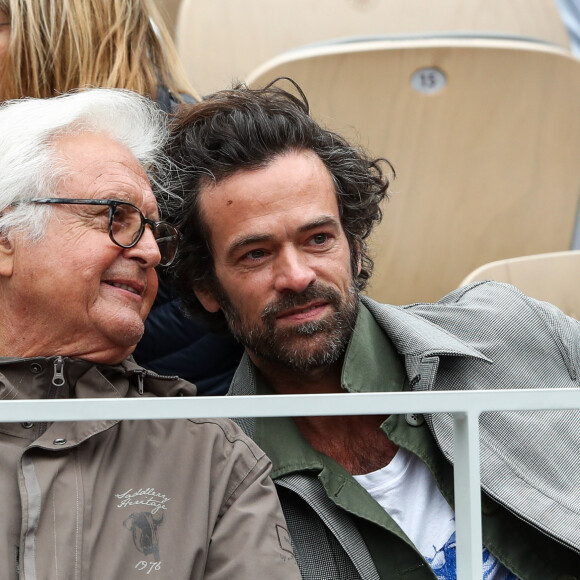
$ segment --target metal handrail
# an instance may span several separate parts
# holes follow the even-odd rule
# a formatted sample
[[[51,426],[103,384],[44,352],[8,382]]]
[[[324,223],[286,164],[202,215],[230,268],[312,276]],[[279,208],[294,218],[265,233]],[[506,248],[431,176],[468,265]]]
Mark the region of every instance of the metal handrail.
[[[578,389],[519,389],[515,390],[474,391],[321,394],[301,395],[263,395],[223,397],[109,398],[42,400],[16,400],[2,401],[0,405],[0,422],[172,419],[214,417],[260,417],[428,413],[450,412],[454,419],[454,488],[462,493],[455,493],[455,504],[458,580],[482,580],[482,538],[478,424],[481,413],[491,411],[580,409],[580,393]]]

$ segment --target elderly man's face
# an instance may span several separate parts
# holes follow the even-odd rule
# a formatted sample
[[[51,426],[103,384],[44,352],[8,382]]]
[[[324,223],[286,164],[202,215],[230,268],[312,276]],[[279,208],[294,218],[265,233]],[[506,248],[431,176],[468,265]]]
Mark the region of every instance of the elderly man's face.
[[[130,354],[143,333],[144,322],[157,292],[157,278],[154,268],[160,260],[159,250],[150,228],[146,227],[142,238],[132,249],[117,247],[109,238],[107,227],[107,206],[59,205],[49,207],[50,215],[46,235],[36,244],[21,236],[11,238],[10,271],[6,270],[8,256],[2,258],[2,274],[8,277],[10,307],[16,319],[24,323],[27,327],[23,348],[13,354],[28,356],[60,354],[109,363],[118,362]],[[95,134],[62,137],[57,143],[57,154],[65,163],[67,172],[58,190],[58,197],[126,200],[137,206],[147,218],[158,220],[157,204],[144,171],[129,151],[106,136]]]
[[[239,172],[213,186],[203,189],[201,200],[201,213],[211,232],[211,242],[219,286],[214,292],[196,292],[202,303],[210,311],[223,310],[234,334],[246,347],[254,361],[278,364],[294,370],[305,371],[333,364],[343,353],[355,322],[358,304],[358,296],[354,286],[348,242],[341,224],[333,181],[322,161],[313,152],[292,152],[279,157],[263,169]]]

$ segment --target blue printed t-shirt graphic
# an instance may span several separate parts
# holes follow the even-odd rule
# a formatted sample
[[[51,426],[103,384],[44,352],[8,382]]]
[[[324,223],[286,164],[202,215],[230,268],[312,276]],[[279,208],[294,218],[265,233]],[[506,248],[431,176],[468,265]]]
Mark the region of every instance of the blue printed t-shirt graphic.
[[[436,576],[438,580],[456,580],[456,540],[454,532],[446,543],[438,549],[434,545],[434,556],[426,559]],[[486,549],[483,550],[483,580],[518,580],[516,576],[506,570],[504,566]]]

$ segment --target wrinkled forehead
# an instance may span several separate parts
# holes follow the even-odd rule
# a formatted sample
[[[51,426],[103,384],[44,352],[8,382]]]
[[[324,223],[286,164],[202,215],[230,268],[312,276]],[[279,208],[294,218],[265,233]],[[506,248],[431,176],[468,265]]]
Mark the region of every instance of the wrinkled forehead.
[[[133,203],[149,216],[157,217],[157,204],[146,172],[129,149],[107,135],[99,133],[79,133],[56,136],[52,147],[52,155],[59,184],[57,190],[58,195],[65,197],[92,197],[106,199],[117,199]]]
[[[217,242],[226,246],[236,243],[236,239],[256,238],[275,235],[289,235],[293,232],[298,233],[311,229],[314,224],[332,221],[341,232],[342,227],[334,183],[323,162],[313,152],[299,151],[279,156],[266,166],[258,168],[241,170],[218,182],[207,185],[199,194],[199,215],[207,229],[215,251]]]

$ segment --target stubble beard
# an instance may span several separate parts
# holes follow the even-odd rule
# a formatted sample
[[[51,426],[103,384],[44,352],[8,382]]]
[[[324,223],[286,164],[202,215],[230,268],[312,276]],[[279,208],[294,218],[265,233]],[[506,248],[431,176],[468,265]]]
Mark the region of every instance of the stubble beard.
[[[288,293],[278,300],[267,305],[261,315],[261,323],[248,323],[243,320],[239,312],[220,287],[216,293],[221,307],[230,329],[236,339],[250,352],[264,362],[287,368],[292,371],[305,372],[333,365],[343,356],[355,326],[359,305],[359,293],[353,283],[344,297],[334,288],[315,282],[302,293]],[[322,319],[308,322],[285,328],[276,328],[276,318],[280,313],[321,299],[332,307],[333,312]]]

